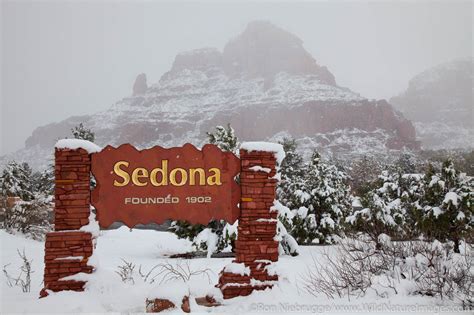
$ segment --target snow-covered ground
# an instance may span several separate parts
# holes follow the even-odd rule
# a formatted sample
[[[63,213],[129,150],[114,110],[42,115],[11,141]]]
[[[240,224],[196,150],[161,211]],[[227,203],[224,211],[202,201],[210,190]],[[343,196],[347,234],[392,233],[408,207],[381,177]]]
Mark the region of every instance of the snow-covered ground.
[[[139,265],[145,273],[158,263],[168,262],[174,265],[189,265],[191,270],[210,269],[209,278],[205,275],[192,276],[189,286],[192,297],[203,296],[207,293],[215,291],[214,285],[218,282],[218,273],[233,260],[229,258],[169,259],[170,254],[187,252],[192,249],[190,242],[178,239],[171,233],[146,230],[133,230],[123,227],[117,230],[101,231],[95,252],[99,265],[88,284],[85,292],[67,292],[53,293],[48,297],[39,299],[39,292],[42,287],[44,243],[24,238],[20,235],[10,235],[0,229],[1,253],[1,266],[9,264],[6,268],[13,276],[18,273],[21,262],[16,250],[25,251],[28,258],[33,259],[32,266],[33,270],[31,292],[25,293],[18,287],[9,287],[6,283],[6,278],[2,274],[0,307],[1,314],[16,313],[101,313],[107,312],[134,313],[145,312],[145,298],[158,287],[172,295],[173,286],[168,283],[159,284],[159,276],[154,284],[143,283],[138,273]],[[436,311],[450,311],[452,303],[438,299],[400,294],[384,298],[379,297],[373,292],[368,292],[365,297],[357,299],[329,299],[324,296],[315,297],[305,292],[301,280],[307,269],[311,267],[314,259],[322,259],[323,252],[335,250],[333,246],[307,246],[299,248],[301,253],[298,257],[281,256],[275,270],[280,274],[279,284],[271,290],[256,292],[247,297],[240,297],[224,301],[222,306],[210,308],[197,305],[191,297],[191,312],[206,313],[210,312],[238,314],[247,313],[318,313],[325,312],[344,313],[365,312],[411,312],[432,314]],[[135,264],[135,283],[123,283],[116,272],[118,266],[123,264],[122,259]],[[174,312],[182,312],[179,308]]]

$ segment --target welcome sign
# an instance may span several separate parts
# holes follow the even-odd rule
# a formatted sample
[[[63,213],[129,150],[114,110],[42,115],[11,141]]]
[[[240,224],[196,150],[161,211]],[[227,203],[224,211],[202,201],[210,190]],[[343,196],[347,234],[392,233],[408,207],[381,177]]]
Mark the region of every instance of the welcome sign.
[[[168,219],[186,220],[192,223],[206,224],[212,219],[222,219],[233,223],[239,216],[240,187],[235,180],[240,171],[240,160],[233,153],[221,151],[217,146],[208,144],[200,150],[190,144],[179,147],[166,149],[158,146],[140,151],[128,143],[117,147],[107,146],[100,152],[91,155],[91,170],[97,183],[92,193],[92,204],[97,210],[98,221],[102,227],[107,227],[116,221],[120,221],[130,227],[140,223],[144,224],[152,222],[161,223]]]

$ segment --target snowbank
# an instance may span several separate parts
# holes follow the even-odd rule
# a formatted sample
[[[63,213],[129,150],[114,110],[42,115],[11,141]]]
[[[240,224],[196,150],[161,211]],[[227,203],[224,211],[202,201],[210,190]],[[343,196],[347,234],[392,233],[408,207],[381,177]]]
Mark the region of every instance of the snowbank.
[[[187,284],[180,280],[176,280],[171,282],[161,283],[150,290],[146,297],[149,299],[153,299],[157,298],[162,299],[166,299],[170,301],[175,304],[175,306],[179,308],[181,306],[183,297],[190,295],[190,290]]]
[[[205,243],[207,247],[207,258],[210,258],[217,248],[218,238],[217,234],[213,232],[210,228],[206,228],[203,230],[195,237],[194,242],[197,244]]]
[[[55,147],[55,148],[60,149],[77,149],[81,148],[85,150],[89,153],[94,153],[99,152],[103,149],[102,148],[91,142],[86,140],[78,139],[61,139],[56,142]]]
[[[224,272],[226,272],[234,274],[238,274],[242,276],[246,275],[250,275],[250,269],[247,265],[247,268],[244,263],[233,263],[226,265],[224,269]]]
[[[170,312],[181,312],[180,308],[182,295],[190,290],[191,296],[190,300],[192,313],[235,314],[256,313],[258,305],[266,306],[260,311],[268,314],[287,313],[295,307],[311,306],[306,313],[320,313],[341,312],[341,307],[349,314],[369,310],[364,306],[369,305],[373,310],[384,309],[391,313],[400,312],[401,308],[408,311],[421,310],[426,314],[431,314],[446,306],[450,309],[462,311],[461,307],[454,309],[454,302],[446,299],[410,295],[404,291],[386,298],[379,296],[372,289],[358,299],[336,298],[331,300],[322,293],[316,297],[303,290],[301,280],[305,270],[314,265],[314,260],[324,262],[325,254],[337,255],[337,246],[301,246],[299,256],[293,257],[287,255],[279,257],[279,261],[265,266],[268,274],[279,274],[279,280],[273,288],[254,292],[248,296],[222,301],[220,289],[214,287],[219,279],[219,273],[226,265],[231,263],[232,258],[213,259],[199,258],[188,260],[192,271],[210,268],[209,281],[206,275],[193,276],[188,283],[170,281],[159,284],[161,277],[157,277],[153,284],[142,282],[138,272],[140,265],[145,273],[159,263],[179,264],[180,260],[170,259],[168,254],[188,252],[192,250],[191,241],[179,239],[172,233],[149,230],[130,229],[125,226],[115,230],[103,230],[94,252],[100,260],[101,266],[89,277],[85,292],[66,291],[57,293],[51,292],[47,298],[38,299],[38,293],[42,286],[44,263],[44,242],[26,239],[19,235],[11,235],[0,229],[0,236],[2,265],[9,264],[8,269],[13,275],[17,275],[22,262],[17,253],[17,249],[24,250],[32,263],[32,282],[31,291],[25,293],[18,287],[9,287],[5,281],[0,282],[2,301],[0,305],[0,314],[32,313],[55,314],[75,313],[113,313],[127,314],[145,313],[145,297],[169,297],[178,307]],[[116,273],[118,266],[123,264],[122,258],[136,265],[134,275],[136,284],[124,283]],[[211,295],[223,305],[209,308],[195,304],[194,297],[201,297]],[[261,259],[260,263],[269,263]]]
[[[100,233],[100,229],[98,221],[97,222],[95,213],[92,212],[92,208],[89,217],[89,222],[88,224],[81,227],[80,230],[81,231],[87,232],[91,233],[94,238],[96,238],[98,237]]]
[[[249,152],[254,151],[260,151],[273,152],[277,160],[279,166],[285,157],[285,153],[281,144],[268,142],[245,142],[243,143],[242,143],[240,148],[249,151]]]

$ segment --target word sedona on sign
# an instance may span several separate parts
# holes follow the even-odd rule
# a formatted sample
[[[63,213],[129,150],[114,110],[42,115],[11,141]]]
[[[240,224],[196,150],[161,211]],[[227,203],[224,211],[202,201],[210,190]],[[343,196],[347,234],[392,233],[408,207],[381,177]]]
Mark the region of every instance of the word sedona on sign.
[[[143,167],[138,167],[130,171],[129,168],[130,163],[127,161],[120,161],[116,162],[113,169],[115,174],[122,179],[120,180],[114,180],[114,186],[120,187],[129,185],[130,181],[137,186],[146,186],[150,184],[155,187],[171,185],[176,186],[183,186],[187,184],[192,186],[197,185],[203,186],[222,185],[221,178],[221,173],[220,169],[215,167],[211,168],[206,171],[202,168],[189,168],[188,170],[178,167],[173,169],[168,173],[169,160],[161,160],[161,167],[157,167],[150,170]]]

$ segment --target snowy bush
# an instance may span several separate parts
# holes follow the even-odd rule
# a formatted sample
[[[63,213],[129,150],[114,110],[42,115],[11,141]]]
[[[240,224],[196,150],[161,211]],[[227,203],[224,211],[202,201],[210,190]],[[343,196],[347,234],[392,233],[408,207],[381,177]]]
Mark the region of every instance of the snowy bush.
[[[207,257],[210,258],[213,253],[217,251],[217,247],[219,239],[217,234],[214,232],[209,228],[204,228],[193,240],[193,245],[199,250],[207,250]]]
[[[421,180],[421,175],[415,176],[401,176],[397,173],[391,173],[388,171],[382,171],[377,180],[371,184],[371,188],[360,198],[363,208],[362,210],[356,210],[350,215],[346,217],[345,221],[356,231],[362,231],[371,237],[376,242],[379,235],[385,233],[391,236],[400,238],[404,236],[405,231],[414,232],[416,229],[416,224],[409,218],[413,215],[416,215],[416,198],[420,197],[419,189]],[[407,228],[407,224],[411,224],[410,228]]]
[[[292,210],[293,218],[291,224],[291,233],[293,237],[294,237],[298,244],[310,244],[319,237],[318,228],[314,214],[308,214],[309,209],[305,207],[301,207],[298,209]]]
[[[292,222],[293,214],[288,207],[283,206],[279,201],[275,201],[271,209],[273,211],[278,211],[278,218],[276,235],[275,240],[279,241],[279,254],[281,255],[285,254],[293,256],[299,255],[299,248],[298,243],[288,232],[286,226],[291,227]]]
[[[42,240],[47,232],[51,231],[51,225],[49,221],[49,216],[53,206],[49,200],[37,196],[37,198],[30,201],[21,201],[17,202],[12,206],[5,206],[4,210],[3,227],[7,232],[13,233],[16,231],[20,232],[33,239]]]
[[[411,272],[410,278],[415,279],[416,291],[413,293],[461,301],[471,309],[474,309],[474,296],[472,295],[474,288],[474,276],[471,271],[473,264],[474,255],[471,245],[464,244],[462,254],[454,253],[454,245],[451,243],[442,244],[436,240],[430,243],[424,242],[417,242],[412,244],[412,257],[409,261],[407,270]]]
[[[472,243],[474,222],[473,216],[474,212],[474,178],[467,175],[456,170],[451,160],[447,160],[443,164],[442,168],[440,172],[435,172],[433,168],[429,168],[425,176],[424,186],[425,192],[420,204],[423,210],[422,225],[423,234],[432,239],[436,238],[442,241],[451,240],[455,243],[454,248],[456,252],[459,252],[460,241],[467,238],[468,241]]]
[[[284,254],[292,256],[298,256],[299,254],[299,246],[297,242],[287,231],[284,225],[279,221],[277,223],[277,232],[275,240],[279,241],[279,255],[283,255]]]
[[[42,239],[46,233],[52,229],[49,220],[49,215],[53,208],[51,195],[48,188],[44,191],[40,190],[41,185],[43,177],[38,173],[33,173],[30,167],[25,163],[21,164],[11,161],[2,172],[1,181],[1,196],[2,202],[1,204],[3,217],[2,228],[11,233],[17,231],[35,239]],[[20,201],[12,205],[6,202],[8,197],[19,197]]]
[[[474,308],[472,294],[473,286],[472,263],[473,253],[471,245],[466,245],[463,252],[459,254],[454,252],[453,245],[449,243],[443,244],[437,241],[429,242],[420,241],[400,242],[394,242],[386,235],[381,236],[378,244],[364,235],[360,235],[355,239],[344,239],[339,245],[335,253],[330,254],[326,252],[322,260],[313,260],[313,264],[302,277],[304,287],[307,292],[316,296],[323,294],[330,298],[341,297],[362,297],[371,292],[386,298],[397,294],[420,295],[425,295],[453,300],[470,309]]]
[[[211,282],[209,273],[213,272],[209,268],[197,269],[192,269],[189,260],[179,260],[174,264],[167,262],[162,263],[152,266],[149,270],[145,271],[140,264],[138,271],[138,275],[135,271],[136,266],[133,262],[129,262],[124,259],[122,259],[123,264],[118,266],[115,272],[120,278],[122,282],[133,285],[137,283],[137,281],[144,283],[152,284],[158,282],[160,285],[168,282],[181,281],[188,283],[193,278],[197,276],[205,276],[210,284]]]
[[[443,165],[441,171],[436,172],[433,167],[429,167],[425,174],[402,174],[398,172],[382,171],[377,180],[371,183],[368,190],[360,198],[363,208],[362,210],[354,210],[345,220],[348,225],[348,229],[366,233],[376,242],[379,234],[384,233],[399,239],[414,239],[422,235],[429,240],[438,239],[442,241],[452,240],[455,244],[455,251],[458,252],[461,239],[472,238],[474,197],[474,179],[455,170],[452,162],[448,160]]]
[[[232,251],[234,242],[237,236],[237,227],[238,221],[231,225],[223,220],[212,220],[207,226],[200,224],[191,224],[186,221],[173,221],[170,226],[169,230],[178,236],[178,238],[183,238],[191,241],[196,250],[207,251],[209,256],[214,253],[225,251]]]

